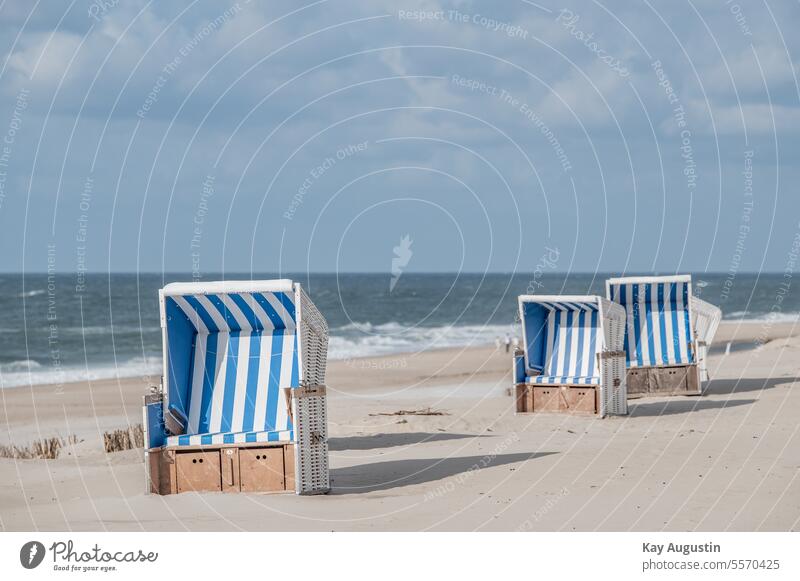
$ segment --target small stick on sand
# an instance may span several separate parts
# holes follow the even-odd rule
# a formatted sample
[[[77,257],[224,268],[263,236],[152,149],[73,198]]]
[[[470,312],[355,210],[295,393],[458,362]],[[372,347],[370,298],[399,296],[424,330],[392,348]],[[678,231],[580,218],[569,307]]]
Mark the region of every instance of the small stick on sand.
[[[403,416],[407,415],[426,416],[441,416],[450,415],[449,413],[438,410],[433,410],[431,407],[418,410],[400,410],[393,412],[388,412],[370,413],[369,416]]]

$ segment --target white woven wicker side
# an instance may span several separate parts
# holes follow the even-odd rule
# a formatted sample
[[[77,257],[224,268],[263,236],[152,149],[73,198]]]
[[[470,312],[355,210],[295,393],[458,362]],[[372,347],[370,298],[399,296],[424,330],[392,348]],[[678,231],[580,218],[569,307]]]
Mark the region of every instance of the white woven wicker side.
[[[599,301],[601,306],[603,334],[605,343],[601,358],[601,417],[608,415],[627,415],[627,395],[625,357],[623,350],[626,319],[625,309],[615,303],[599,297]]]
[[[302,288],[298,283],[297,288],[297,294],[299,298],[301,344],[302,368],[301,381],[306,385],[325,385],[325,378],[329,335],[327,322]]]
[[[320,494],[330,491],[328,455],[327,407],[325,379],[328,343],[328,326],[325,319],[298,283],[295,294],[298,313],[301,367],[300,386],[293,390],[293,410],[295,425],[295,470],[296,492],[300,494]]]
[[[696,342],[696,357],[699,374],[701,381],[708,381],[710,377],[707,368],[707,354],[722,318],[722,311],[717,307],[696,297],[691,297],[692,309],[692,326]]]
[[[295,433],[296,445],[295,451],[296,461],[295,481],[297,494],[322,494],[330,491],[329,466],[328,462],[327,405],[324,385],[313,387],[302,387],[294,389],[293,410],[296,423]]]

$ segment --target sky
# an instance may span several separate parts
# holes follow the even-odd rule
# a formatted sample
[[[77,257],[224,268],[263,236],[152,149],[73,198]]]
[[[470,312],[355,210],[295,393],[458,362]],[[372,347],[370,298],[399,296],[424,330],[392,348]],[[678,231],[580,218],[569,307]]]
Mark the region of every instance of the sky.
[[[407,271],[533,272],[539,269],[588,272],[684,272],[793,271],[800,235],[798,38],[793,25],[800,21],[800,4],[793,1],[695,0],[624,2],[343,0],[247,2],[158,2],[99,0],[50,3],[10,0],[0,4],[0,271],[372,272]]]

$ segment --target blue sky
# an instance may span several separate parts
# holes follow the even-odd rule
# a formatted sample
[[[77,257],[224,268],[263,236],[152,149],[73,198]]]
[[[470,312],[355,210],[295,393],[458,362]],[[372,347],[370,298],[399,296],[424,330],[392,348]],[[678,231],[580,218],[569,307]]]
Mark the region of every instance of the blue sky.
[[[408,271],[530,271],[555,248],[561,271],[783,271],[800,230],[800,196],[797,189],[800,92],[797,76],[799,5],[795,2],[662,1],[636,2],[421,1],[209,2],[76,1],[68,3],[6,1],[0,5],[0,43],[3,53],[0,88],[0,270],[119,271],[388,271],[404,236]]]

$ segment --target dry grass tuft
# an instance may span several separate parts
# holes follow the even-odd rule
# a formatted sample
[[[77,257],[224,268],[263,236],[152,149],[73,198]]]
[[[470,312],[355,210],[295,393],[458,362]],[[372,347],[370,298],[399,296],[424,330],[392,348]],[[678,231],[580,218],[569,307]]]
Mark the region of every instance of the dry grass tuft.
[[[120,429],[103,433],[104,446],[105,452],[108,453],[121,451],[144,447],[144,433],[142,424],[138,424],[126,429]]]
[[[0,445],[0,457],[18,459],[56,459],[63,447],[78,443],[78,439],[76,435],[72,435],[67,438],[55,437],[37,440],[27,446],[5,445]]]

